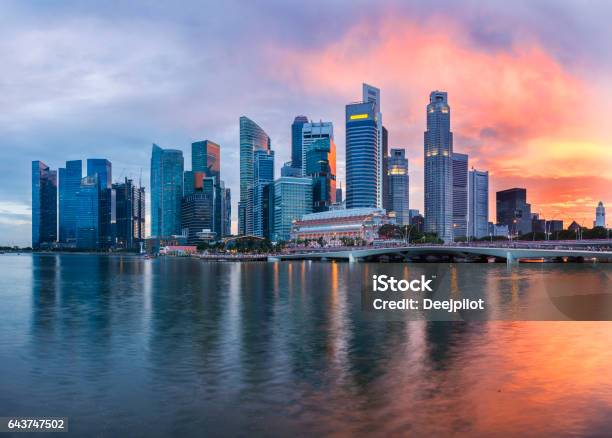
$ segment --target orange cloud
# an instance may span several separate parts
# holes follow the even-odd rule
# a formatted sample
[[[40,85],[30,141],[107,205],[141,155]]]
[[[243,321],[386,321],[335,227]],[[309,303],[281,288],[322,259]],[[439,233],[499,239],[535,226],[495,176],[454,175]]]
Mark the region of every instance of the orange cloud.
[[[587,211],[574,211],[580,198],[612,204],[612,150],[609,139],[601,132],[611,133],[604,119],[609,112],[603,110],[591,84],[565,68],[534,41],[497,49],[477,47],[466,37],[467,33],[448,19],[438,19],[419,24],[390,18],[380,23],[365,22],[357,25],[330,45],[306,50],[281,46],[269,47],[273,76],[304,94],[320,93],[322,97],[335,96],[342,104],[359,98],[361,82],[369,82],[382,89],[383,120],[390,132],[391,146],[405,146],[412,162],[422,163],[423,133],[425,126],[425,108],[430,90],[448,90],[451,108],[455,150],[470,153],[471,166],[491,171],[491,191],[516,186],[526,186],[535,211],[563,217],[566,221]],[[411,206],[422,207],[422,168],[411,174],[412,193]],[[336,139],[343,159],[343,120],[337,120]],[[496,214],[492,201],[491,218]],[[588,217],[594,215],[594,203]]]

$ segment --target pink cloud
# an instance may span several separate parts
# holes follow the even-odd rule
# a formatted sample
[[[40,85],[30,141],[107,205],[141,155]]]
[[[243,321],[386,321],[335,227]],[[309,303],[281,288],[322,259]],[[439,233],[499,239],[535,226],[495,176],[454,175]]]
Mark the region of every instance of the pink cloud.
[[[452,114],[452,128],[455,135],[455,150],[470,153],[472,165],[492,171],[492,188],[501,189],[516,185],[528,188],[535,211],[552,212],[548,205],[556,205],[569,218],[575,205],[567,201],[567,185],[554,182],[566,178],[580,185],[582,199],[586,193],[593,199],[601,197],[612,205],[612,196],[600,188],[610,186],[612,158],[608,145],[590,136],[603,122],[601,112],[591,106],[595,92],[586,81],[566,69],[537,42],[524,42],[508,49],[480,50],[467,40],[465,31],[450,19],[435,19],[422,24],[390,18],[380,23],[360,22],[328,46],[299,51],[280,45],[268,48],[272,62],[270,74],[278,80],[305,94],[320,93],[322,97],[335,96],[340,105],[358,99],[361,81],[371,83],[382,89],[383,120],[390,132],[391,146],[405,145],[411,160],[422,164],[422,140],[425,127],[425,108],[430,90],[448,90]],[[410,183],[418,187],[411,203],[418,208],[422,203],[422,169],[417,169]],[[343,125],[336,128],[337,142],[343,150]],[[588,144],[588,153],[583,153],[581,144]],[[598,179],[588,178],[594,171],[599,175]]]

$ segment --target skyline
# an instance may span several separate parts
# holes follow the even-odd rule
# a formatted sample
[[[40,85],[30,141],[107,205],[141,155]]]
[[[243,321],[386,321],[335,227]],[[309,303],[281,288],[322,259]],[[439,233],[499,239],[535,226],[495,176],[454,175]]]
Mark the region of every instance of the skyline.
[[[327,15],[318,15],[316,6],[296,5],[304,14],[292,14],[281,2],[270,2],[271,18],[250,5],[231,3],[222,11],[191,5],[178,12],[163,6],[77,4],[49,9],[16,2],[7,3],[4,32],[9,32],[0,52],[8,60],[2,92],[5,112],[0,119],[2,160],[0,168],[0,244],[30,244],[30,161],[41,160],[56,170],[68,160],[101,157],[113,162],[115,181],[127,177],[148,182],[150,144],[183,150],[185,160],[190,160],[189,146],[195,141],[209,139],[222,146],[221,173],[234,194],[232,207],[235,225],[240,181],[235,166],[239,159],[239,116],[251,117],[269,134],[276,157],[276,174],[291,157],[291,124],[296,114],[333,122],[338,154],[338,181],[345,187],[344,107],[359,98],[363,81],[381,89],[383,119],[389,132],[389,148],[404,148],[409,161],[411,206],[423,212],[423,137],[427,96],[436,88],[448,92],[453,114],[454,149],[470,155],[470,167],[490,171],[489,219],[495,218],[494,192],[514,187],[526,187],[533,210],[550,219],[576,220],[590,227],[598,201],[611,205],[612,167],[612,127],[605,123],[612,101],[612,82],[608,79],[612,64],[606,55],[612,33],[603,23],[607,3],[575,13],[579,2],[555,3],[556,9],[519,3],[512,7],[496,3],[460,8],[444,1],[437,5],[399,5],[392,2],[356,12],[341,2],[326,7]],[[260,18],[258,26],[248,23],[251,18]],[[315,24],[318,34],[307,32]],[[242,32],[227,31],[242,26]],[[147,186],[147,205],[151,205]]]

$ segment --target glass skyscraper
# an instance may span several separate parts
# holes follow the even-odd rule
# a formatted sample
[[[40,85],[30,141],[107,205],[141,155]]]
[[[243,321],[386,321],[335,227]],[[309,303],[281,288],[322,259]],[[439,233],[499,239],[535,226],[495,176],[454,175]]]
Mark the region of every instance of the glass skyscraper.
[[[479,171],[474,169],[469,172],[469,188],[468,231],[469,236],[475,238],[482,238],[488,236],[488,220],[489,216],[488,205],[488,171]]]
[[[410,225],[409,204],[409,185],[408,162],[405,156],[405,150],[392,148],[390,156],[388,160],[386,176],[388,183],[389,192],[388,199],[388,209],[396,213],[396,223],[399,225]]]
[[[238,235],[253,235],[253,164],[254,152],[258,150],[267,151],[271,150],[271,144],[270,139],[262,128],[249,118],[242,116],[240,119],[240,200],[238,206]]]
[[[383,125],[382,130],[382,167],[383,171],[382,186],[382,208],[388,211],[392,210],[392,202],[391,193],[389,187],[389,179],[387,175],[389,167],[389,163],[388,134],[388,130]]]
[[[100,208],[102,204],[100,200],[100,193],[99,174],[94,172],[92,176],[88,175],[81,180],[79,190],[77,194],[77,227],[76,246],[81,249],[89,249],[91,250],[100,248]]]
[[[222,213],[222,224],[223,236],[229,236],[232,234],[231,229],[231,191],[229,187],[225,187],[225,183],[221,180],[221,185],[222,205],[221,209]]]
[[[206,177],[214,177],[218,184],[220,180],[220,168],[221,164],[220,145],[208,140],[201,141],[192,143],[192,172],[204,172]]]
[[[362,83],[362,98],[363,102],[371,102],[375,105],[374,110],[376,118],[377,128],[377,169],[376,173],[377,181],[377,201],[376,208],[383,208],[384,186],[383,178],[386,170],[385,163],[385,157],[387,153],[387,146],[386,142],[388,138],[386,131],[382,124],[381,101],[381,96],[380,89],[365,83]]]
[[[332,137],[318,138],[311,143],[304,146],[305,150],[305,164],[304,168],[305,176],[312,178],[313,190],[313,212],[327,211],[332,204],[336,202],[336,147]]]
[[[302,129],[304,124],[308,123],[308,117],[301,115],[295,116],[291,129],[292,135],[291,158],[291,166],[300,170],[302,166]]]
[[[530,233],[532,230],[532,224],[531,205],[526,202],[527,198],[527,190],[524,188],[514,188],[496,192],[496,213],[497,225],[508,225],[508,230],[511,235],[521,235]]]
[[[380,196],[378,173],[380,161],[378,119],[375,101],[347,104],[346,107],[346,208],[375,207],[379,206]]]
[[[427,130],[424,134],[424,184],[425,232],[435,233],[446,242],[452,241],[452,219],[453,215],[452,190],[452,171],[453,137],[450,127],[450,108],[448,104],[447,93],[440,91],[433,91],[430,95],[430,102],[427,106]]]
[[[467,237],[468,205],[468,154],[453,153],[452,158],[453,197],[453,239],[458,238],[463,238]]]
[[[87,176],[93,177],[96,174],[100,192],[99,197],[100,205],[98,209],[98,217],[99,223],[98,230],[99,234],[98,241],[99,248],[109,248],[112,244],[112,230],[111,226],[112,212],[112,198],[111,194],[112,184],[112,164],[106,159],[87,159]]]
[[[181,201],[183,194],[183,182],[184,160],[182,151],[171,149],[163,149],[153,143],[152,150],[150,180],[151,202],[151,235],[157,237],[168,237],[181,234]]]
[[[253,196],[253,235],[257,237],[265,237],[270,238],[270,235],[265,235],[265,231],[271,228],[269,223],[265,223],[270,219],[264,208],[264,190],[266,186],[274,183],[274,151],[256,150],[254,154]]]
[[[214,177],[205,177],[202,181],[202,186],[193,193],[183,197],[181,207],[181,212],[182,234],[185,235],[189,244],[196,244],[202,241],[200,233],[206,230],[215,233],[215,237],[220,235],[222,231],[217,228],[219,225],[215,224],[215,205],[219,202],[215,199],[217,194],[216,186]]]
[[[193,170],[184,172],[184,181],[183,196],[187,197],[193,194],[197,194],[203,191],[205,185],[209,184],[208,177],[214,183],[212,189],[214,193],[212,195],[213,203],[211,204],[213,209],[211,213],[213,222],[210,230],[214,232],[217,239],[226,235],[224,223],[224,218],[226,214],[225,199],[225,188],[221,178],[221,149],[220,145],[209,140],[205,140],[192,143],[191,166]],[[190,202],[199,202],[200,207],[206,204],[200,200],[201,196],[190,198]],[[186,229],[184,223],[182,229]]]
[[[140,244],[145,238],[145,192],[144,188],[135,186],[132,180],[125,178],[124,182],[112,184],[113,190],[115,194],[115,206],[116,230],[115,237],[117,247],[127,249],[138,249]]]
[[[72,161],[67,161],[65,168],[59,168],[59,242],[70,245],[76,245],[78,204],[77,195],[79,190],[82,177],[82,160],[74,160]]]
[[[289,240],[293,221],[299,219],[305,214],[312,212],[312,180],[309,178],[285,177],[280,177],[274,183],[274,240],[278,241],[285,240]]]
[[[54,244],[57,240],[57,171],[51,170],[46,164],[41,161],[32,161],[32,248],[37,249],[41,247]]]
[[[333,132],[333,124],[330,122],[315,122],[304,124],[302,128],[302,159],[300,169],[301,167],[301,176],[307,176],[306,163],[306,155],[310,145],[318,139],[329,139],[333,141],[334,137]]]

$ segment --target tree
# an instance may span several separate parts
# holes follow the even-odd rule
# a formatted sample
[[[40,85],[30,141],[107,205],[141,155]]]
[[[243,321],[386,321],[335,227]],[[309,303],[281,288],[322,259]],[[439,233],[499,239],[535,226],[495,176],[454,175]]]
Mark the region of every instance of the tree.
[[[378,234],[380,238],[385,239],[397,239],[401,238],[402,233],[399,226],[392,224],[383,224],[379,229]]]

